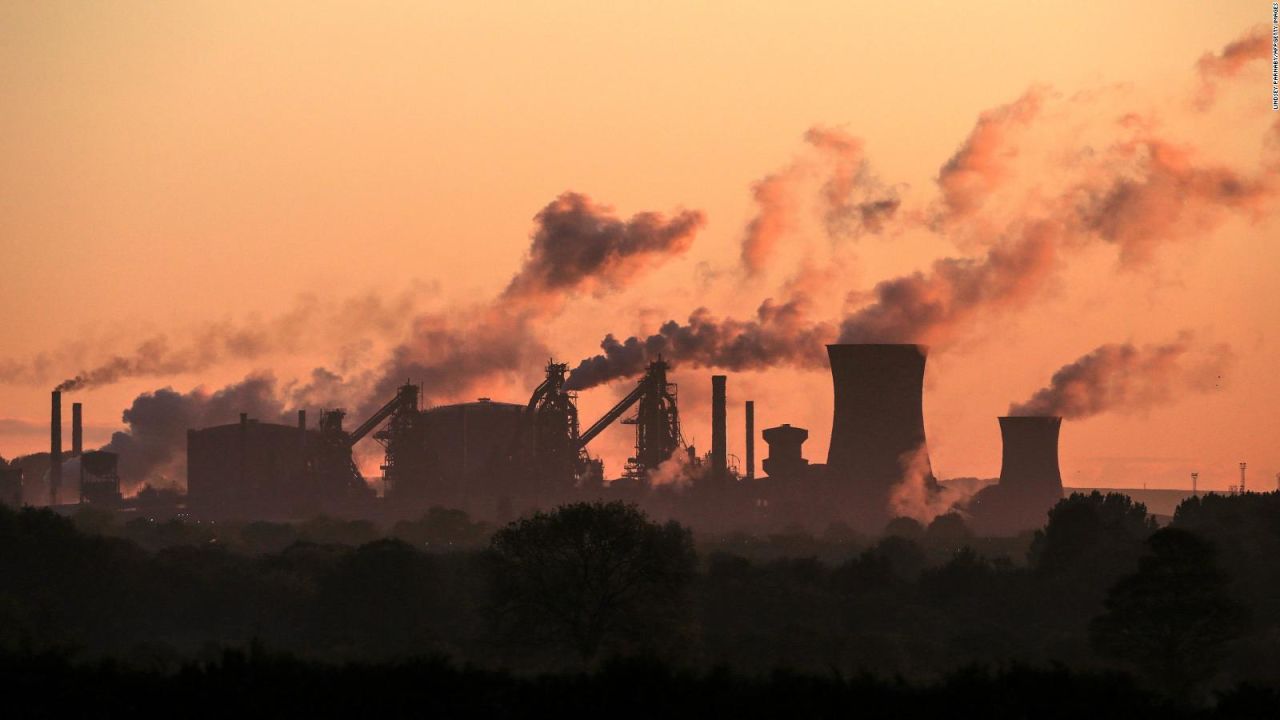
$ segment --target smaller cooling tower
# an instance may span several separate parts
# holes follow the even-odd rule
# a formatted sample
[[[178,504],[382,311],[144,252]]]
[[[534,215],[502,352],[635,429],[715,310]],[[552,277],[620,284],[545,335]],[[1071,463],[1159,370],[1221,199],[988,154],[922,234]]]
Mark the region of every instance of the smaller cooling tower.
[[[1057,451],[1062,417],[1050,416],[999,417],[1003,446],[1003,453],[999,483],[984,489],[975,496],[969,506],[973,527],[978,532],[991,535],[1008,535],[1044,526],[1049,509],[1062,497],[1063,489]]]

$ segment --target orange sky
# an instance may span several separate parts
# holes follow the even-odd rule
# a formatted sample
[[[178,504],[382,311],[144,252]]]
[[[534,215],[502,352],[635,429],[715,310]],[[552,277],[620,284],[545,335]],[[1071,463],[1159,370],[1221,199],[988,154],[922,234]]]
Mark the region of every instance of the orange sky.
[[[430,309],[486,300],[502,290],[522,261],[535,213],[564,190],[583,192],[620,213],[700,209],[708,217],[691,250],[612,296],[581,298],[544,326],[544,341],[570,363],[595,352],[603,335],[648,332],[704,303],[718,314],[746,317],[803,263],[837,268],[819,296],[822,319],[838,322],[847,295],[945,256],[982,254],[973,241],[912,226],[852,242],[831,244],[806,213],[785,237],[767,274],[744,281],[737,263],[743,230],[753,214],[751,183],[806,156],[803,135],[810,126],[836,127],[862,139],[875,176],[900,190],[906,208],[922,213],[938,200],[937,172],[969,136],[979,115],[1042,85],[1051,99],[1009,169],[1015,190],[1034,195],[1056,176],[1018,164],[1029,157],[1058,161],[1102,113],[1139,112],[1200,159],[1256,174],[1271,114],[1267,66],[1256,62],[1218,89],[1212,109],[1198,109],[1196,61],[1270,18],[1270,4],[1163,2],[1151,3],[804,3],[788,9],[777,3],[439,3],[0,3],[0,239],[4,325],[0,362],[35,363],[41,377],[0,384],[0,455],[44,449],[48,390],[61,379],[161,331],[177,343],[207,323],[271,321],[311,292],[323,303],[372,293]],[[925,406],[932,464],[940,476],[995,475],[1000,467],[997,416],[1047,382],[1054,370],[1105,342],[1163,343],[1190,329],[1205,346],[1227,342],[1236,358],[1221,386],[1133,412],[1113,412],[1063,424],[1062,467],[1067,485],[1183,487],[1198,469],[1202,488],[1226,488],[1247,459],[1253,486],[1273,487],[1280,468],[1280,326],[1274,270],[1280,263],[1273,207],[1189,230],[1138,268],[1120,268],[1114,246],[1097,245],[1074,252],[1027,306],[979,321],[929,359]],[[219,386],[265,368],[287,381],[318,365],[372,368],[406,328],[311,328],[290,350],[181,375],[139,378],[83,392],[89,443],[104,441],[133,395],[160,387]],[[730,375],[730,428],[741,427],[741,399],[756,399],[758,428],[786,422],[811,428],[808,457],[825,459],[831,392],[825,372],[788,370]],[[707,446],[707,370],[680,371],[686,438]],[[630,441],[625,427],[600,438],[609,469],[617,471]],[[588,421],[601,414],[621,389],[585,392],[579,405]],[[488,395],[522,403],[533,384],[499,378]],[[730,430],[730,452],[742,454],[741,431]]]

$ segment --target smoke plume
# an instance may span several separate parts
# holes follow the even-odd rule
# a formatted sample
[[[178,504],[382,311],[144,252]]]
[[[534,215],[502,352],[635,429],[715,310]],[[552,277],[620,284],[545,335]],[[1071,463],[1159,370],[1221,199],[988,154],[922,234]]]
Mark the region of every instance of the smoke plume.
[[[402,331],[423,288],[415,287],[390,299],[372,293],[335,301],[312,295],[299,296],[289,311],[270,319],[249,318],[239,322],[227,321],[205,324],[183,335],[156,334],[140,342],[128,352],[112,354],[57,384],[55,389],[63,391],[84,390],[136,378],[169,376],[204,371],[231,361],[254,360],[271,355],[347,345],[369,338],[386,338]],[[89,351],[84,342],[74,342],[54,351],[39,354],[28,362],[0,361],[0,382],[34,384],[47,382],[48,367],[62,367],[81,362],[79,357]]]
[[[1185,333],[1172,343],[1139,347],[1132,344],[1110,344],[1101,346],[1056,371],[1048,386],[1037,391],[1026,402],[1010,404],[1009,416],[1059,416],[1075,419],[1087,418],[1111,410],[1134,411],[1169,402],[1184,392],[1208,392],[1220,386],[1226,369],[1232,361],[1230,350],[1225,344],[1210,347],[1199,353],[1193,352],[1192,337]]]
[[[804,139],[813,151],[797,159],[787,166],[760,179],[751,187],[756,213],[746,226],[741,244],[741,263],[749,275],[756,275],[764,270],[784,236],[797,229],[802,196],[807,196],[811,178],[822,178],[816,197],[826,234],[833,239],[859,236],[865,233],[879,233],[899,209],[900,200],[896,191],[883,185],[874,177],[866,160],[863,141],[839,129],[814,126],[805,132]]]
[[[640,278],[645,271],[686,251],[706,219],[700,211],[682,211],[670,218],[651,212],[639,213],[625,222],[612,215],[612,210],[578,193],[566,192],[539,212],[526,261],[501,294],[486,304],[415,316],[408,338],[395,347],[382,369],[361,412],[371,412],[395,394],[395,388],[407,380],[422,384],[424,402],[448,401],[490,393],[492,382],[503,378],[524,388],[551,353],[541,338],[540,327],[545,318],[561,310],[565,299],[586,292],[599,296],[620,289]]]
[[[927,448],[923,446],[904,454],[900,459],[903,475],[902,480],[891,488],[889,500],[890,516],[912,518],[926,525],[938,516],[953,511],[954,507],[968,498],[971,493],[963,488],[936,482],[931,469]]]
[[[1144,134],[1134,141],[1118,143],[1111,153],[1117,160],[1106,165],[1096,176],[1085,181],[1077,191],[1076,220],[1082,230],[1119,246],[1121,264],[1132,266],[1147,262],[1161,244],[1195,233],[1211,230],[1234,210],[1257,219],[1277,195],[1274,178],[1266,173],[1251,177],[1222,166],[1196,163],[1192,151]]]
[[[133,488],[161,477],[173,480],[186,477],[185,463],[186,435],[187,428],[198,428],[232,422],[242,412],[271,421],[284,420],[285,410],[277,396],[275,379],[269,375],[250,375],[242,381],[213,392],[200,387],[184,394],[168,387],[138,395],[122,416],[127,429],[114,433],[110,442],[101,449],[119,454],[119,468],[122,484],[125,488]]]
[[[753,185],[752,192],[754,201],[757,206],[757,214],[747,225],[741,246],[741,257],[743,265],[749,274],[755,275],[764,270],[782,236],[792,227],[796,210],[792,187],[798,169],[794,167],[766,176]]]
[[[824,346],[836,333],[833,324],[811,321],[809,302],[805,296],[799,295],[783,303],[766,300],[758,307],[755,318],[748,320],[715,317],[705,308],[696,309],[684,324],[668,320],[656,333],[643,338],[635,336],[620,341],[610,334],[601,343],[603,353],[582,360],[570,373],[565,385],[571,389],[582,390],[617,379],[641,374],[647,363],[661,356],[674,366],[715,367],[738,371],[784,366],[820,368],[826,365]]]
[[[1223,80],[1231,78],[1239,74],[1245,66],[1252,62],[1271,58],[1271,35],[1264,26],[1259,25],[1226,46],[1219,53],[1206,53],[1197,63],[1196,67],[1200,77],[1201,84],[1196,103],[1201,110],[1206,109],[1215,102],[1218,84]]]
[[[992,248],[981,258],[945,258],[935,261],[929,273],[918,272],[881,282],[873,290],[874,301],[846,317],[841,325],[840,343],[915,343],[941,345],[950,341],[979,315],[1024,304],[1037,291],[1052,268],[1055,255],[1056,231],[1050,224],[1041,222],[1026,228],[1022,235]]]
[[[863,141],[841,130],[814,126],[805,133],[805,140],[819,151],[828,165],[828,175],[822,186],[821,197],[825,227],[830,237],[857,236],[865,232],[877,233],[882,231],[886,222],[894,216],[900,205],[900,199],[895,191],[880,184],[872,175],[866,160]]]
[[[598,296],[627,285],[649,267],[688,250],[696,233],[706,222],[702,212],[683,210],[669,218],[653,211],[640,213],[625,221],[615,218],[611,208],[596,203],[581,193],[565,192],[540,211],[535,218],[537,225],[525,263],[501,295],[504,302],[532,301],[550,296],[555,299],[571,292],[588,292]]]
[[[1028,127],[1040,114],[1046,92],[1039,88],[1033,88],[1012,103],[983,112],[972,131],[958,150],[941,168],[937,181],[943,196],[944,204],[951,215],[962,217],[974,212],[983,205],[987,197],[1010,177],[1008,162],[1019,152],[1013,137]]]

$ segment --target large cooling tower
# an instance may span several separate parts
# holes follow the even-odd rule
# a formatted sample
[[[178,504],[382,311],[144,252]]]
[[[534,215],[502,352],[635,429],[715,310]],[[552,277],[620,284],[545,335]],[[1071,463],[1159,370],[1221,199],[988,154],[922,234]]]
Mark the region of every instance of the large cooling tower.
[[[826,474],[833,491],[852,506],[848,508],[849,517],[865,530],[879,530],[890,515],[889,502],[890,490],[905,477],[905,465],[917,452],[926,454],[918,460],[924,465],[926,482],[932,487],[933,481],[928,462],[922,411],[922,387],[927,348],[913,344],[836,344],[827,346],[834,386],[833,424]]]
[[[969,509],[974,529],[984,534],[1007,535],[1043,526],[1053,505],[1062,498],[1063,490],[1058,458],[1058,447],[1061,417],[1051,416],[999,417],[1003,446],[1002,465],[998,484],[984,489],[971,501]]]

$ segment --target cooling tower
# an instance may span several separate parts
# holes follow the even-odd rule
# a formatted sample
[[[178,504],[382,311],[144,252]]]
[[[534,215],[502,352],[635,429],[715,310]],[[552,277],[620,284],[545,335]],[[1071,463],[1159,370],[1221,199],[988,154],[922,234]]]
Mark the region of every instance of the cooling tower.
[[[835,344],[827,346],[834,388],[833,424],[826,471],[829,487],[838,500],[849,505],[844,510],[852,521],[863,529],[879,530],[890,516],[889,501],[892,488],[904,479],[906,465],[918,453],[927,453],[921,460],[925,471],[925,481],[933,486],[926,446],[922,410],[922,387],[927,348],[913,344]]]
[[[1062,498],[1063,490],[1058,458],[1058,448],[1061,418],[1054,416],[999,417],[1003,446],[1003,453],[999,483],[984,489],[975,496],[969,507],[973,528],[980,533],[992,535],[1008,535],[1043,526],[1049,510]]]
[[[1003,450],[1000,483],[1048,490],[1060,497],[1062,493],[1062,483],[1058,459],[1058,443],[1062,417],[1053,416],[999,417],[1003,446]]]

